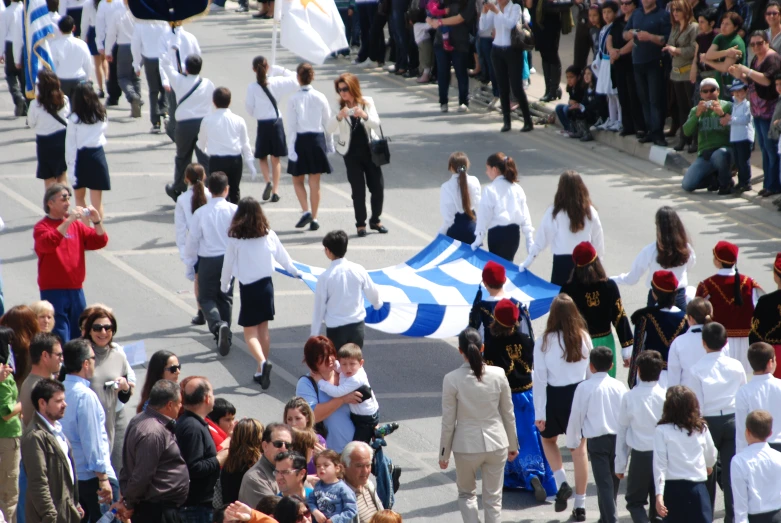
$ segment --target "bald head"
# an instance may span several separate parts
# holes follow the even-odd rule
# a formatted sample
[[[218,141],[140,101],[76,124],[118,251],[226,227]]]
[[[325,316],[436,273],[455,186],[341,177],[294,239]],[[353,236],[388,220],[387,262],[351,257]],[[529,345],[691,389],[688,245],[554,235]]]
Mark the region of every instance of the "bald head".
[[[213,399],[212,388],[207,378],[201,376],[192,377],[184,386],[183,395],[183,406],[189,410],[197,411],[205,405],[210,404],[209,409],[206,413],[210,412],[213,405]]]

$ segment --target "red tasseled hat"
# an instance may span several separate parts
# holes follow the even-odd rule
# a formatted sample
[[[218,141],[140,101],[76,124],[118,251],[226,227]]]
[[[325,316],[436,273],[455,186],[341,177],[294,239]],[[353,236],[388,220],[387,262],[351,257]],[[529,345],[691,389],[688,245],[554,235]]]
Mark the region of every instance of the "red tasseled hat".
[[[486,286],[494,288],[498,288],[503,286],[506,280],[506,272],[503,266],[493,261],[489,261],[485,266],[482,273],[482,279]]]
[[[774,269],[775,273],[781,276],[781,253],[777,253],[774,264]]]
[[[593,262],[597,259],[597,252],[591,243],[585,241],[578,244],[573,251],[573,259],[577,267],[583,267]]]
[[[733,265],[737,263],[738,254],[739,250],[738,246],[726,241],[719,241],[713,249],[713,254],[717,260],[725,264]]]
[[[505,327],[510,327],[516,324],[518,321],[520,313],[518,308],[515,303],[508,299],[502,299],[496,304],[494,311],[494,318],[496,322]]]
[[[652,282],[653,287],[661,292],[670,293],[676,292],[679,283],[675,275],[670,271],[663,271],[654,271]]]

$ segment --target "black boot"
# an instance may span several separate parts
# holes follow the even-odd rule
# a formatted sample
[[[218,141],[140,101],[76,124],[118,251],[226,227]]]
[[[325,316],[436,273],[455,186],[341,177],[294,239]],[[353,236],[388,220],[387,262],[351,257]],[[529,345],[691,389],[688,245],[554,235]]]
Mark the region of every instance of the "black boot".
[[[544,96],[540,98],[541,102],[545,103],[552,100],[551,85],[551,65],[545,61],[542,62],[543,73],[545,84],[545,92]]]
[[[550,65],[550,80],[551,86],[550,91],[552,94],[552,100],[556,100],[561,99],[562,95],[562,91],[560,87],[561,78],[562,70],[561,65]]]

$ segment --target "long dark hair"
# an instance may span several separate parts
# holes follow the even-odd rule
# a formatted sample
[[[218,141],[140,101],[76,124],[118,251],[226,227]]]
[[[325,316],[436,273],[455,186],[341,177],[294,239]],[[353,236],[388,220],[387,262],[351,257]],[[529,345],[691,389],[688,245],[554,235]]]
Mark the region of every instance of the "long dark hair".
[[[557,190],[554,200],[552,215],[554,219],[559,212],[564,211],[570,219],[570,231],[574,233],[584,230],[586,218],[592,219],[591,206],[592,206],[588,189],[579,174],[572,170],[567,170],[560,176]]]
[[[672,424],[688,432],[689,437],[695,431],[702,433],[706,427],[706,423],[700,414],[699,404],[696,396],[692,390],[685,386],[678,385],[668,388],[666,395],[662,415],[657,425]]]
[[[30,372],[31,368],[31,361],[29,352],[30,344],[34,336],[40,331],[36,315],[27,305],[19,305],[6,310],[4,315],[0,317],[0,325],[12,329],[14,340],[11,346],[14,355],[16,366],[14,374],[14,378],[18,384],[21,384]]]
[[[91,83],[87,82],[78,84],[73,93],[73,100],[71,100],[71,107],[72,113],[76,115],[80,123],[87,124],[95,124],[106,120],[107,116],[106,111],[97,94],[94,90]]]
[[[251,418],[242,418],[236,425],[231,436],[230,448],[228,457],[223,467],[226,472],[230,473],[245,472],[259,460],[262,454],[262,449],[261,445],[264,428],[263,424],[258,420]]]
[[[584,266],[575,266],[567,283],[580,283],[584,285],[589,285],[600,282],[603,282],[609,280],[599,257],[595,257],[594,261]]]
[[[296,495],[291,496],[285,496],[280,499],[273,513],[273,518],[279,523],[296,523],[298,521],[299,510],[302,505],[306,507],[305,501],[300,497]]]
[[[585,359],[582,348],[584,338],[587,334],[587,325],[580,313],[577,306],[569,295],[563,293],[556,296],[551,304],[549,316],[543,336],[542,351],[547,352],[548,334],[554,334],[558,336],[564,352],[565,361],[572,363]]]
[[[164,372],[170,357],[177,356],[172,352],[164,350],[159,350],[152,355],[149,361],[145,381],[141,393],[140,399],[137,408],[137,413],[141,413],[146,402],[149,398],[150,393],[153,386],[156,382],[163,378]]]
[[[263,56],[256,56],[252,62],[252,67],[256,75],[256,80],[259,85],[263,86],[267,86],[268,82],[267,77],[267,69],[268,64],[267,59]]]
[[[458,151],[451,154],[448,161],[448,167],[450,171],[458,174],[458,184],[462,203],[463,211],[471,220],[475,220],[475,215],[472,209],[471,199],[468,188],[467,173],[470,163],[466,153]]]
[[[683,224],[675,210],[668,206],[664,206],[659,208],[656,214],[655,219],[657,234],[657,262],[663,268],[668,269],[684,265],[688,261],[691,254],[690,250],[688,246],[689,240],[686,230]]]
[[[185,170],[185,177],[190,183],[193,189],[193,194],[191,200],[191,212],[193,213],[199,208],[206,204],[207,200],[204,182],[206,175],[204,167],[198,163],[190,163]]]
[[[37,99],[41,106],[50,114],[55,114],[65,106],[65,96],[61,88],[59,79],[53,71],[44,68],[38,72],[38,89],[39,93]]]
[[[478,381],[482,381],[482,377],[484,373],[484,363],[481,352],[482,344],[482,339],[478,331],[470,327],[464,330],[459,334],[458,343],[460,352],[466,356],[469,362],[470,366]]]
[[[253,197],[245,197],[240,200],[235,214],[228,230],[228,236],[233,238],[242,239],[250,239],[263,237],[267,235],[270,229],[268,222],[259,203]]]
[[[518,181],[518,173],[516,165],[512,157],[510,157],[501,152],[497,152],[488,157],[486,164],[490,167],[497,168],[507,181],[514,183]]]

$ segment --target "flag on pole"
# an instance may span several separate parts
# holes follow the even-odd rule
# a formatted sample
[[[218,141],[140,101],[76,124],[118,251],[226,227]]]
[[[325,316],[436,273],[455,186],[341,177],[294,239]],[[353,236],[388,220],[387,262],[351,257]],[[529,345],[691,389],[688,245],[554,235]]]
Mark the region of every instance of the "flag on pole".
[[[308,61],[317,64],[322,64],[329,55],[337,51],[348,47],[344,25],[335,4],[334,0],[284,0],[283,12],[281,22],[281,45],[285,48]]]
[[[23,16],[23,65],[25,80],[25,91],[27,99],[34,99],[38,72],[41,67],[45,67],[54,70],[53,62],[47,40],[54,37],[54,28],[49,13],[48,7],[45,0],[25,0]]]

